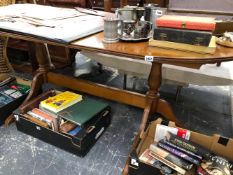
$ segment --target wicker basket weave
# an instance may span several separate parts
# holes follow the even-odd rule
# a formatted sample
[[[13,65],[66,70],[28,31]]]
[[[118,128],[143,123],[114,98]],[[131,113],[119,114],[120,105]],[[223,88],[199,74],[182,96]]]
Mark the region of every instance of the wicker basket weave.
[[[10,4],[14,4],[15,2],[15,0],[0,0],[0,6],[5,6]]]
[[[4,37],[1,37],[0,35],[0,74],[8,73],[12,73],[13,71],[13,69],[10,63],[9,62],[7,55],[7,46],[8,38]],[[10,4],[15,3],[15,0],[0,0],[0,6],[5,6]]]

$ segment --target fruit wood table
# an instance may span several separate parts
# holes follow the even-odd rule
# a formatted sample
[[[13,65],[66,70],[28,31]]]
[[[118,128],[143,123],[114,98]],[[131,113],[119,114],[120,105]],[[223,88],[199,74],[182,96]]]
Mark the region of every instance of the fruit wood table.
[[[109,44],[102,43],[103,37],[103,32],[98,33],[73,42],[68,44],[61,43],[23,34],[17,34],[14,32],[0,30],[0,36],[2,36],[25,40],[31,43],[34,49],[37,60],[39,64],[39,67],[34,76],[32,81],[31,90],[24,103],[26,103],[38,95],[40,89],[44,83],[50,83],[75,90],[92,95],[130,105],[144,109],[144,111],[138,132],[138,138],[140,134],[145,128],[149,113],[159,113],[167,119],[180,124],[180,123],[174,115],[170,106],[166,101],[160,98],[159,91],[162,76],[161,69],[163,63],[176,65],[198,69],[203,64],[229,61],[233,60],[233,49],[220,46],[217,46],[216,52],[212,55],[208,54],[200,54],[192,52],[187,52],[163,49],[149,46],[147,41],[137,43],[133,42],[121,42]],[[44,43],[49,43],[47,44],[62,46],[75,49],[115,55],[144,60],[145,56],[152,56],[154,57],[151,70],[148,79],[149,90],[146,94],[142,94],[91,82],[70,77],[50,71],[49,63],[47,57],[45,45]]]

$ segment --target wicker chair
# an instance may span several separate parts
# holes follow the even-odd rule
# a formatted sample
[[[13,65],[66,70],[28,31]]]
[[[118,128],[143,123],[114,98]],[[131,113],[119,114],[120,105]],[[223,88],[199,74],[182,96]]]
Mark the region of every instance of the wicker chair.
[[[8,38],[0,36],[0,82],[6,79],[7,77],[8,79],[9,74],[14,72],[12,67],[8,59],[7,54],[7,48]],[[15,0],[1,0],[0,2],[0,6],[5,6],[10,4],[15,3]]]

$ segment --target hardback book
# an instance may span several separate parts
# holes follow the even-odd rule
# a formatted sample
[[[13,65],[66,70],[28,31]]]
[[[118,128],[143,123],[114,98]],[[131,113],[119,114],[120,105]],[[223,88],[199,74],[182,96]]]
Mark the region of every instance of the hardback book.
[[[156,159],[160,161],[164,164],[168,166],[176,171],[181,174],[185,174],[186,172],[186,170],[185,169],[181,167],[184,161],[183,161],[169,153],[162,149],[158,147],[154,144],[151,144],[149,150],[150,148],[150,151],[149,155]]]
[[[140,155],[139,159],[140,161],[152,166],[159,169],[162,174],[175,174],[176,171],[164,164],[158,160],[152,157],[150,154],[151,151],[148,149],[147,149]]]
[[[204,17],[190,16],[172,15],[164,15],[156,19],[156,26],[159,27],[164,27],[182,29],[201,30],[209,31],[213,31],[215,29],[216,21],[215,23],[215,18],[211,17]]]
[[[155,153],[161,156],[165,159],[169,161],[186,170],[190,170],[192,167],[194,165],[174,155],[163,149],[158,147],[156,142],[155,142],[151,144],[149,149],[154,153]]]
[[[218,156],[213,156],[211,159],[204,161],[201,163],[201,167],[206,173],[210,175],[214,174],[221,175],[232,175],[233,172],[231,172],[231,168],[230,167],[232,166],[227,160],[222,157]]]
[[[199,145],[196,145],[198,144],[192,142],[176,136],[173,134],[168,132],[166,136],[165,135],[165,140],[166,140],[171,143],[181,148],[185,149],[198,155],[200,155],[204,158],[202,159],[210,159],[212,156],[212,154],[208,151]]]
[[[82,100],[82,96],[78,94],[69,91],[65,91],[65,92],[60,93],[54,96],[50,97],[47,99],[40,102],[40,106],[51,111],[55,113],[57,113],[62,110],[70,106],[71,106],[76,103],[81,101]]]
[[[77,125],[69,121],[66,121],[61,123],[59,128],[60,132],[67,133],[76,127]]]
[[[77,133],[78,135],[78,133],[81,129],[81,127],[80,126],[76,126],[76,127],[68,132],[66,133],[72,136],[75,136]]]
[[[166,145],[162,140],[158,142],[157,145],[161,148],[171,153],[172,154],[185,160],[196,165],[199,165],[200,164],[200,160],[198,160],[192,157],[187,154],[180,151],[168,145]],[[188,167],[191,169],[192,167],[193,166]]]
[[[171,147],[184,153],[185,153],[190,156],[198,160],[202,160],[204,158],[202,156],[194,153],[190,151],[176,145],[164,139],[160,141],[162,142],[162,143]]]
[[[32,117],[36,119],[41,121],[42,122],[47,124],[49,128],[53,130],[54,128],[53,124],[54,123],[50,122],[44,118],[37,114],[31,111],[27,111],[26,115],[27,113],[27,115]]]
[[[43,111],[37,108],[35,108],[31,110],[31,112],[38,115],[49,123],[51,123],[52,127],[52,128],[54,131],[58,131],[58,123],[57,118],[55,118],[51,116]]]
[[[38,125],[49,129],[49,128],[51,129],[53,129],[49,127],[48,123],[42,121],[36,118],[31,116],[32,115],[24,114],[22,115],[28,120]]]
[[[85,124],[93,118],[100,114],[102,112],[108,107],[108,104],[103,102],[102,102],[87,98],[84,99],[78,103],[75,104],[65,109],[58,113],[58,117],[74,123],[81,127],[81,128],[85,126]]]
[[[149,41],[149,45],[152,46],[161,47],[159,48],[173,49],[182,51],[193,52],[204,54],[214,54],[216,49],[216,37],[212,36],[211,41],[210,40],[209,46],[201,46],[188,44],[172,42],[168,41],[155,40],[151,39]]]
[[[208,46],[210,42],[212,36],[212,32],[207,31],[193,30],[178,29],[168,28],[164,28],[160,27],[162,28],[155,28],[154,30],[153,39],[156,40],[168,41],[180,43],[184,43],[193,45]]]

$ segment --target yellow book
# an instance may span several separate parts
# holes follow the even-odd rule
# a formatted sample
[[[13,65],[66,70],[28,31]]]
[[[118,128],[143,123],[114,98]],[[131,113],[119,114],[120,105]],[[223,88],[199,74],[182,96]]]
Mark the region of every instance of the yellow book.
[[[82,96],[78,94],[69,91],[65,91],[65,92],[60,93],[54,96],[40,102],[40,106],[52,112],[57,113],[62,110],[82,100]]]
[[[188,51],[192,52],[203,53],[214,54],[214,53],[216,49],[216,37],[214,36],[213,35],[210,41],[209,46],[192,45],[188,44],[172,42],[159,40],[155,40],[151,39],[149,42],[149,46],[154,46],[162,48],[170,49],[174,49],[184,51]]]

